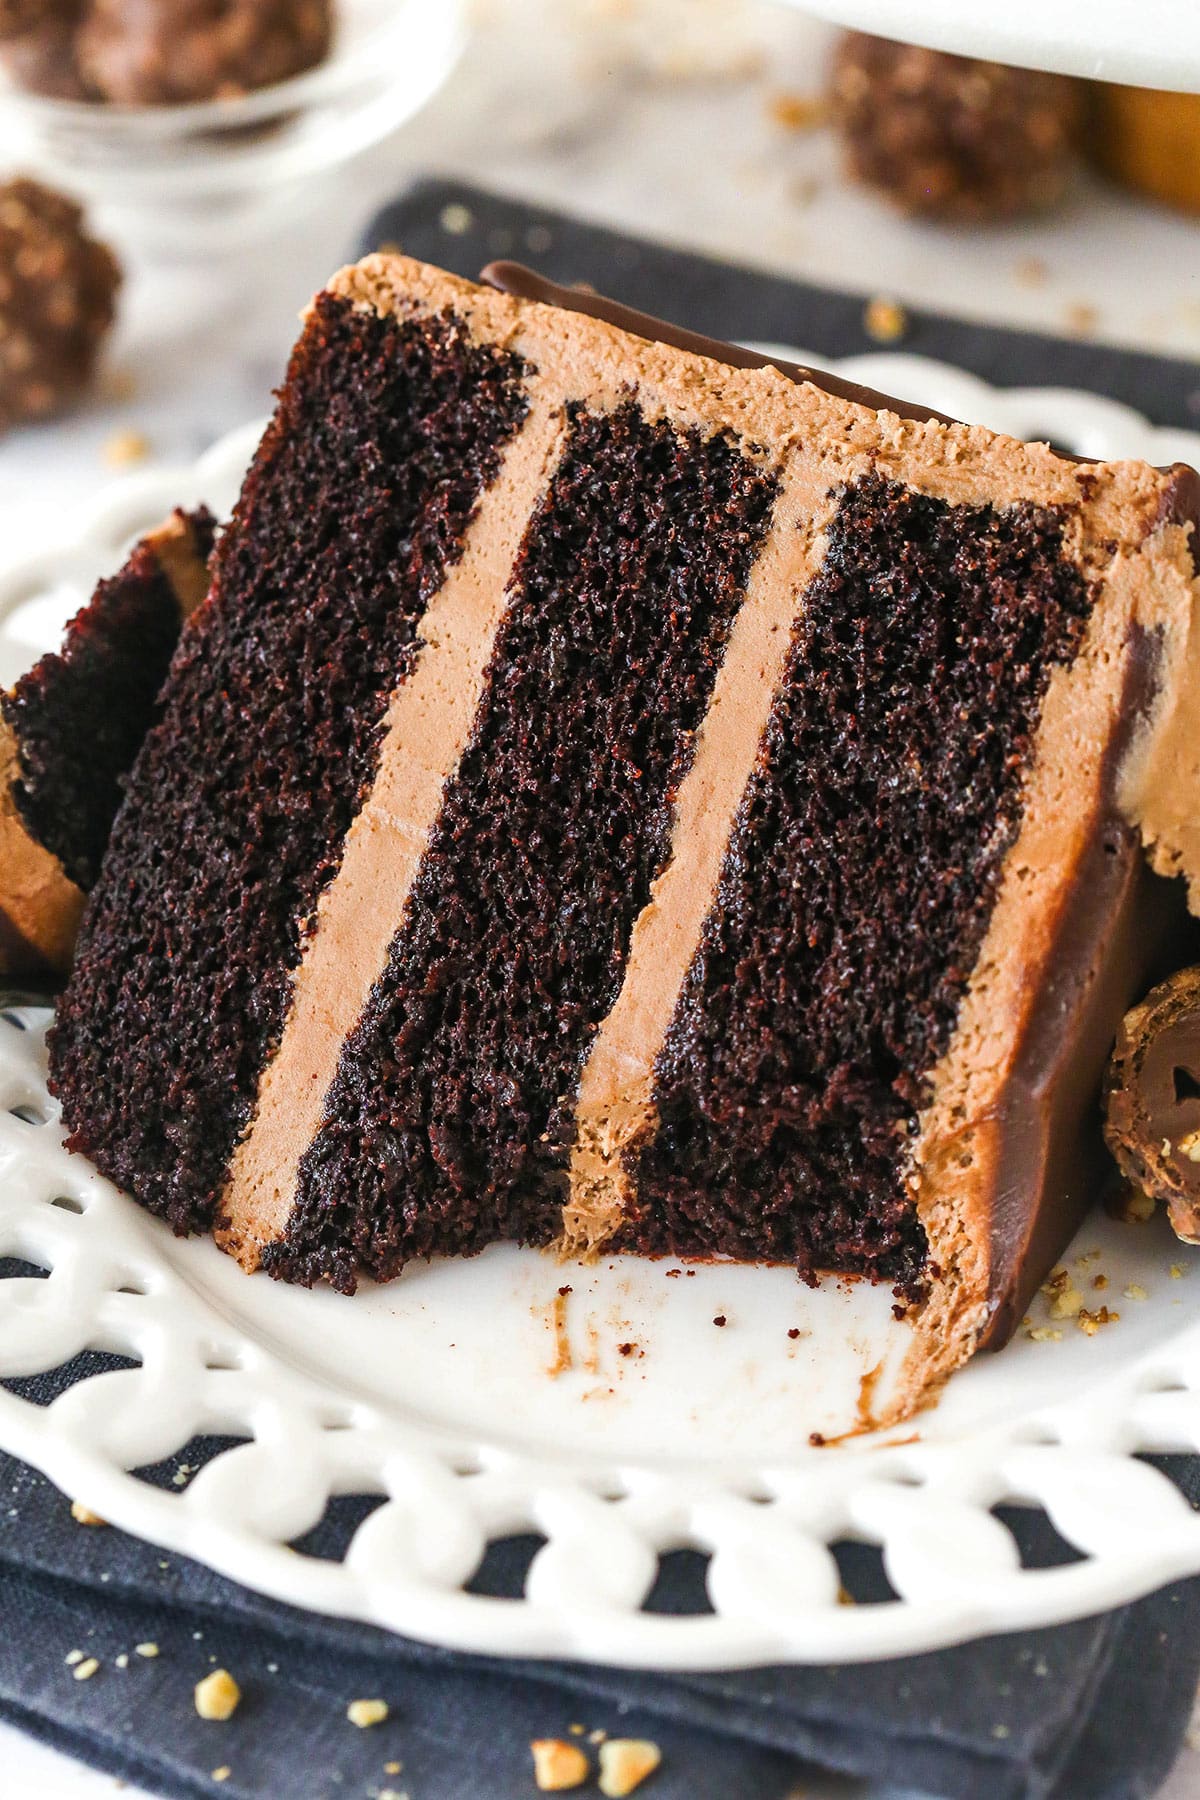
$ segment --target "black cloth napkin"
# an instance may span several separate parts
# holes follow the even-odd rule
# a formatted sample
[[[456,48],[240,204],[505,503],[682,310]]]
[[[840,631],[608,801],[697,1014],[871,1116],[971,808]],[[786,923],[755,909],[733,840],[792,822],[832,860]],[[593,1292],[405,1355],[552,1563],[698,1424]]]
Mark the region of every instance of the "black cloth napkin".
[[[386,1800],[526,1800],[534,1791],[529,1741],[573,1733],[596,1760],[588,1733],[651,1738],[662,1747],[663,1766],[642,1791],[652,1800],[786,1800],[813,1765],[900,1791],[974,1800],[1132,1800],[1155,1793],[1176,1757],[1200,1674],[1200,1581],[1187,1582],[1100,1618],[888,1663],[840,1668],[787,1668],[673,1677],[574,1665],[510,1664],[449,1653],[350,1623],[297,1612],[111,1529],[76,1525],[65,1498],[31,1469],[0,1455],[0,1717],[156,1794],[246,1800]],[[716,335],[791,341],[832,357],[872,348],[862,329],[862,300],[639,241],[452,183],[422,181],[371,225],[366,247],[389,243],[472,276],[491,257],[523,256],[560,281],[583,280],[629,303]],[[1184,363],[912,313],[905,348],[944,358],[1000,383],[1086,386],[1128,402],[1160,424],[1200,425],[1200,373]],[[703,1607],[703,1559],[682,1552],[667,1559],[649,1604],[669,1612]],[[475,1584],[481,1593],[516,1595],[535,1544],[517,1538],[492,1548]],[[230,1669],[245,1697],[227,1724],[199,1720],[192,1688],[214,1665]],[[850,1544],[838,1549],[845,1586],[859,1605],[890,1596],[877,1551]],[[339,1499],[299,1549],[338,1556],[370,1501]],[[1070,1553],[1041,1514],[1007,1513],[1028,1565],[1052,1564]],[[218,1446],[192,1445],[145,1477],[170,1487]],[[383,1698],[391,1709],[385,1723],[360,1731],[345,1719],[354,1698]],[[1163,1459],[1193,1504],[1200,1503],[1200,1459]],[[70,1377],[62,1374],[8,1385],[44,1404]],[[100,1662],[91,1679],[76,1681],[71,1651]]]
[[[32,1469],[0,1455],[0,1717],[114,1774],[163,1795],[274,1799],[528,1800],[534,1792],[529,1745],[534,1738],[574,1736],[595,1759],[588,1733],[652,1738],[662,1748],[662,1767],[643,1791],[657,1800],[788,1800],[813,1765],[903,1791],[973,1800],[1126,1800],[1154,1794],[1175,1759],[1200,1674],[1200,1580],[1181,1584],[1115,1613],[1049,1630],[985,1640],[937,1654],[845,1668],[784,1668],[671,1677],[578,1665],[512,1664],[446,1652],[369,1628],[300,1612],[236,1586],[201,1566],[110,1529],[76,1524],[66,1498]],[[703,1602],[703,1560],[685,1552],[669,1558],[651,1601],[664,1611],[692,1611]],[[482,1593],[514,1596],[535,1544],[521,1537],[493,1547],[476,1584]],[[339,1498],[300,1547],[309,1554],[337,1556],[372,1502]],[[228,1723],[203,1722],[194,1711],[193,1686],[216,1665],[231,1671],[244,1696]],[[842,1549],[843,1579],[859,1604],[888,1597],[875,1552],[853,1544]],[[1041,1514],[1009,1512],[1027,1564],[1060,1561],[1064,1548]],[[221,1446],[196,1442],[145,1477],[169,1488]],[[388,1720],[363,1731],[347,1721],[346,1706],[357,1697],[386,1700]],[[1194,1504],[1200,1499],[1200,1460],[1176,1459],[1172,1471]],[[42,1402],[66,1384],[63,1375],[8,1385]],[[101,1665],[87,1681],[75,1680],[72,1651]]]

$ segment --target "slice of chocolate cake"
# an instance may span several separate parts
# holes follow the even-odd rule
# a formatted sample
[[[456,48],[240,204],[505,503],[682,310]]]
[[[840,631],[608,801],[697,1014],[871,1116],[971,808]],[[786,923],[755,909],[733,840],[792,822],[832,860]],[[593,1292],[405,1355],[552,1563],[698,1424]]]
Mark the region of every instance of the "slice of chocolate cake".
[[[500,269],[482,289],[398,257],[375,257],[339,275],[313,305],[279,404],[128,786],[52,1038],[53,1078],[75,1146],[179,1231],[209,1231],[248,1268],[303,1282],[391,1278],[411,1259],[515,1239],[579,1255],[613,1249],[777,1261],[889,1283],[914,1329],[903,1411],[985,1340],[998,1341],[1068,1235],[1098,1175],[1098,1083],[1123,1007],[1172,948],[1186,875],[1200,898],[1200,645],[1193,551],[1195,477],[1133,463],[1091,466],[786,369]]]
[[[204,596],[216,522],[204,509],[190,514],[179,512],[138,543],[119,574],[100,583],[90,601],[68,625],[61,650],[46,655],[0,699],[0,973],[66,973],[86,895],[95,880],[127,774],[149,725],[183,622]]]

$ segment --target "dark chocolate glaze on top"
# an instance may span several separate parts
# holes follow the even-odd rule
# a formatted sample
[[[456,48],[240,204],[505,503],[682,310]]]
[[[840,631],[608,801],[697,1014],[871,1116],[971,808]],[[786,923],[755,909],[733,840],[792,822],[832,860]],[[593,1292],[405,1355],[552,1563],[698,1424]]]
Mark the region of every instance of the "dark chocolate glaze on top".
[[[543,303],[595,318],[651,342],[656,342],[736,368],[749,369],[771,367],[797,383],[808,382],[829,394],[878,410],[888,410],[908,419],[952,421],[948,415],[888,397],[828,373],[757,352],[745,347],[695,333],[590,292],[556,284],[515,261],[496,261],[483,268],[480,281],[518,299]]]

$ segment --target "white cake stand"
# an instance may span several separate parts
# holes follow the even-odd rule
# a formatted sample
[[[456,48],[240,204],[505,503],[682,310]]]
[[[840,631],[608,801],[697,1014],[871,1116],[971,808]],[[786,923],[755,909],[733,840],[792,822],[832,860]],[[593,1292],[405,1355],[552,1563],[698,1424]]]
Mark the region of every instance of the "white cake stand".
[[[1004,0],[1004,4],[989,4],[984,0],[789,0],[807,12],[881,35],[961,54],[1104,80],[1163,89],[1200,92],[1200,3],[1196,0]]]

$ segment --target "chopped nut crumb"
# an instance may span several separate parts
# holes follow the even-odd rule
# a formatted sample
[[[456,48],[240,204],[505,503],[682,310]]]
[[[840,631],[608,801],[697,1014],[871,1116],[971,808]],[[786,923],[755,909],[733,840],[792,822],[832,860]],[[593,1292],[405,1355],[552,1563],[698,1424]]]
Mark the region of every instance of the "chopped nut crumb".
[[[1080,1309],[1077,1320],[1079,1327],[1086,1335],[1093,1336],[1104,1326],[1113,1323],[1119,1322],[1120,1315],[1109,1310],[1106,1306],[1101,1306],[1094,1312],[1090,1312],[1086,1309]]]
[[[75,1665],[73,1669],[73,1676],[76,1681],[82,1681],[90,1679],[100,1669],[100,1661],[94,1657],[88,1657]]]
[[[785,130],[799,132],[812,130],[823,125],[828,117],[828,107],[823,97],[800,94],[792,92],[781,92],[769,98],[767,110],[772,122]]]
[[[200,1717],[207,1720],[223,1722],[229,1719],[237,1708],[241,1698],[240,1688],[228,1671],[218,1668],[196,1684],[194,1691],[195,1710]]]
[[[145,1642],[135,1645],[135,1653],[144,1658],[156,1658],[159,1654],[159,1646],[154,1642]]]
[[[126,467],[143,461],[149,453],[150,445],[144,434],[134,430],[122,430],[113,434],[104,445],[102,455],[105,465],[110,468]]]
[[[1082,1309],[1083,1296],[1073,1284],[1069,1284],[1054,1295],[1050,1305],[1050,1314],[1052,1318],[1061,1319],[1076,1317]]]
[[[1189,1161],[1200,1162],[1200,1129],[1187,1134],[1179,1140],[1178,1149]]]
[[[1035,1326],[1027,1331],[1026,1335],[1032,1342],[1058,1342],[1062,1341],[1063,1334],[1061,1330],[1048,1326]]]
[[[1093,1279],[1092,1285],[1094,1289],[1103,1290],[1109,1286],[1108,1277],[1102,1273],[1096,1275]]]
[[[661,1754],[658,1745],[648,1740],[610,1739],[602,1745],[599,1752],[600,1768],[598,1783],[600,1791],[609,1800],[620,1800],[631,1793],[660,1766]]]
[[[1154,1216],[1156,1208],[1156,1202],[1153,1196],[1147,1194],[1131,1185],[1127,1185],[1121,1189],[1110,1203],[1109,1209],[1114,1217],[1125,1223],[1144,1223]]]
[[[1170,1266],[1169,1272],[1171,1279],[1178,1279],[1182,1278],[1185,1272],[1184,1265],[1175,1263]]]
[[[347,1706],[347,1719],[358,1728],[366,1728],[381,1723],[387,1719],[389,1712],[388,1704],[380,1699],[356,1699]]]
[[[1124,1297],[1131,1300],[1143,1301],[1148,1298],[1147,1290],[1140,1284],[1135,1283],[1129,1283],[1123,1290]]]
[[[77,1500],[71,1503],[71,1516],[78,1523],[85,1526],[105,1526],[107,1521]]]
[[[1042,1288],[1042,1292],[1050,1298],[1064,1290],[1070,1283],[1070,1277],[1069,1270],[1064,1266],[1060,1266],[1052,1270]]]
[[[530,1746],[533,1759],[535,1784],[540,1791],[551,1792],[563,1791],[581,1786],[589,1778],[590,1766],[587,1758],[579,1746],[560,1739],[533,1740]]]
[[[908,328],[908,319],[905,310],[894,301],[881,297],[876,297],[868,302],[864,310],[863,318],[864,328],[869,337],[880,343],[892,343],[902,339]]]

